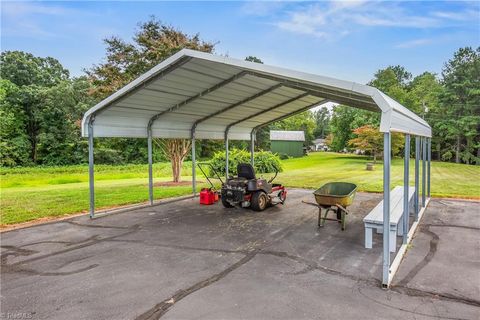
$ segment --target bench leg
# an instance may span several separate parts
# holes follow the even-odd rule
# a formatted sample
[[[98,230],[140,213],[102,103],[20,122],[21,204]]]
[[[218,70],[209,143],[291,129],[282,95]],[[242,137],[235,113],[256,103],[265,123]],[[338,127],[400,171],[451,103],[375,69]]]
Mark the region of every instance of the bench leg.
[[[395,251],[396,253],[396,243],[397,233],[396,229],[394,230],[390,230],[390,241],[389,239],[390,245],[390,252],[394,253]]]
[[[372,248],[372,228],[369,227],[365,227],[365,248],[370,249]]]
[[[403,214],[400,218],[399,222],[397,224],[397,235],[399,236],[403,236]]]

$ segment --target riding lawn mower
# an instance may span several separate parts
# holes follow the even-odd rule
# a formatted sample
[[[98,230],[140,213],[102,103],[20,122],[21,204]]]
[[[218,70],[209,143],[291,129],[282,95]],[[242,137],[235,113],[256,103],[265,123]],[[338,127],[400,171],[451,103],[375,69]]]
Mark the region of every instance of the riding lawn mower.
[[[261,178],[256,178],[253,166],[246,163],[241,163],[237,165],[237,177],[228,177],[225,182],[223,181],[218,173],[211,164],[205,163],[199,163],[198,165],[205,177],[211,185],[211,188],[206,189],[202,189],[204,196],[213,195],[217,192],[213,184],[203,169],[201,165],[208,165],[214,174],[221,182],[221,201],[224,207],[231,208],[238,206],[245,208],[249,207],[256,211],[263,211],[269,206],[280,204],[284,204],[286,200],[287,191],[283,185],[271,182],[277,177],[278,171],[276,168],[275,176],[268,180]],[[210,204],[211,200],[203,203]],[[202,192],[201,194],[201,204],[202,202]]]

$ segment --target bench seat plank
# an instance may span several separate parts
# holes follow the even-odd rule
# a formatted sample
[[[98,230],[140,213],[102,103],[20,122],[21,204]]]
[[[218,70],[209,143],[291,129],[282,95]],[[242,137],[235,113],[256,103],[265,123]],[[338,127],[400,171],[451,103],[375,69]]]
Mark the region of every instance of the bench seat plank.
[[[403,235],[403,224],[400,222],[403,215],[403,200],[404,190],[403,186],[396,186],[390,193],[390,204],[391,202],[389,235],[390,239],[390,252],[396,252],[396,235]],[[383,200],[363,219],[365,228],[365,248],[372,248],[372,229],[375,228],[379,232],[383,232]],[[415,191],[415,187],[409,187],[408,202],[410,203],[413,198]]]
[[[394,208],[395,209],[400,203],[402,209],[400,215],[404,214],[403,213],[403,193],[404,191],[402,186],[397,186],[392,190],[390,194],[391,212],[390,219],[390,223],[396,225],[395,219],[399,216],[391,214],[395,212]],[[383,225],[383,199],[368,215],[364,217],[363,221],[368,222],[373,224],[377,224],[379,223]],[[409,187],[409,203],[412,198],[415,191],[415,187]]]

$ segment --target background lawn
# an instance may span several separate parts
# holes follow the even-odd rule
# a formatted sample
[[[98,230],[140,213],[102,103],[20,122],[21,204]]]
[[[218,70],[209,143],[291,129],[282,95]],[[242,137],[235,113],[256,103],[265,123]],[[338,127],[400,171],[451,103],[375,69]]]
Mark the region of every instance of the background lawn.
[[[24,222],[44,217],[52,217],[88,211],[88,166],[68,166],[64,167],[1,169],[1,225]],[[317,152],[306,157],[283,160],[284,171],[276,179],[289,187],[316,188],[329,181],[348,181],[358,184],[359,191],[374,192],[382,192],[382,164],[378,163],[374,171],[365,171],[366,157],[359,156]],[[96,191],[96,208],[100,209],[148,201],[147,165],[135,165],[115,166],[99,165],[95,167]],[[480,166],[475,166],[438,162],[432,162],[432,197],[447,197],[480,199]],[[191,193],[191,184],[180,186],[159,186],[154,189],[155,199],[167,198]],[[403,159],[393,159],[392,164],[392,186],[403,184]],[[170,181],[170,163],[160,163],[154,165],[155,182]],[[183,177],[185,181],[191,180],[191,163],[184,164]],[[201,173],[197,171],[197,179],[204,182],[198,184],[198,190],[206,185]],[[410,167],[411,176],[410,180],[413,185],[414,162],[411,160]]]

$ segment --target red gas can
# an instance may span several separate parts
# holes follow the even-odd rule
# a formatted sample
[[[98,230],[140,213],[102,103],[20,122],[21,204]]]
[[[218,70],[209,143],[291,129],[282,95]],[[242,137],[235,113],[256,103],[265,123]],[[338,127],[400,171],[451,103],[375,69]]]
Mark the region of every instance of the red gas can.
[[[209,205],[213,204],[219,200],[218,192],[215,191],[210,188],[202,188],[200,194],[200,204]]]

